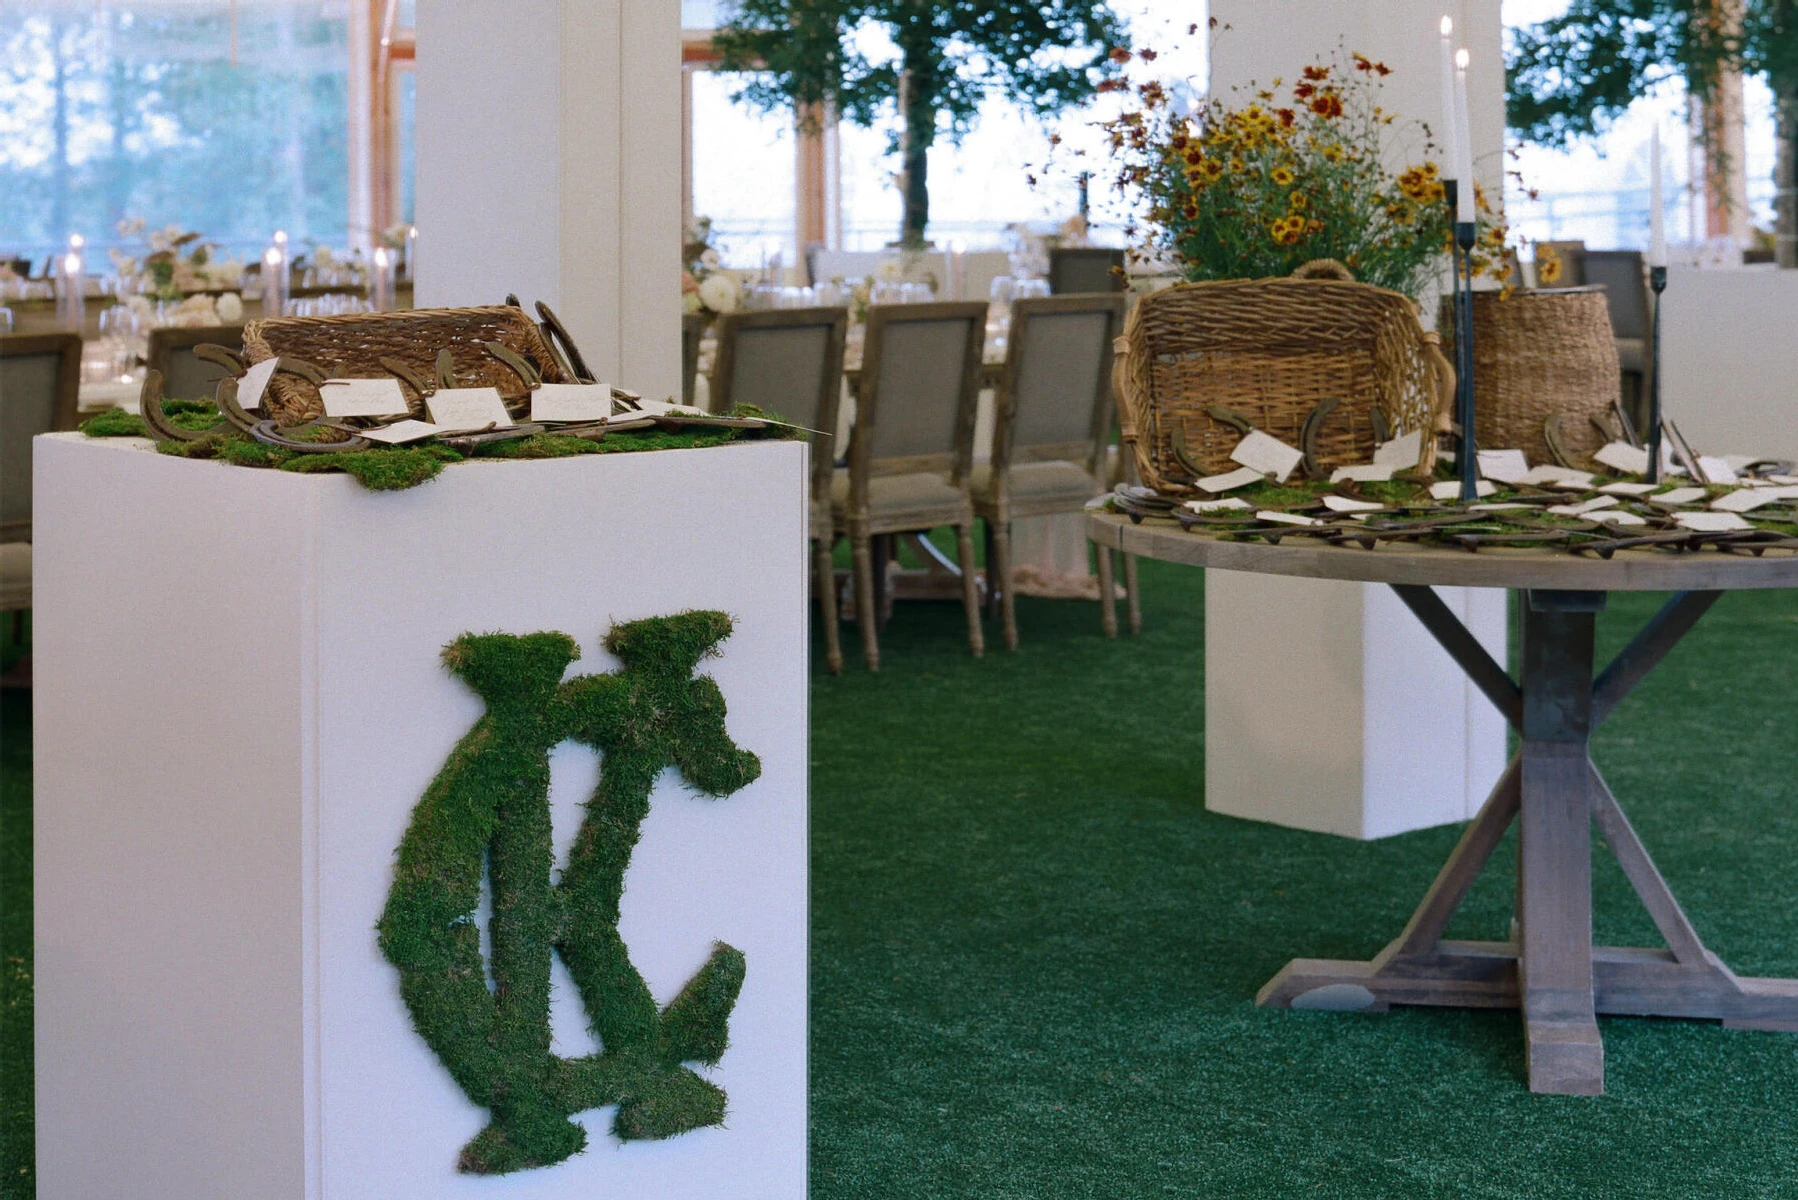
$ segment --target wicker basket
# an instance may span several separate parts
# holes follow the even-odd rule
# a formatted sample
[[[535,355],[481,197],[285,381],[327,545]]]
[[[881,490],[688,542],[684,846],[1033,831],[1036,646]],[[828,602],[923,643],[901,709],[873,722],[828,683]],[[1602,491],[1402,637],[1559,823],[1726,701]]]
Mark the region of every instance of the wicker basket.
[[[1497,291],[1474,293],[1474,365],[1476,442],[1483,449],[1518,448],[1536,465],[1556,462],[1544,429],[1550,417],[1556,418],[1557,440],[1575,466],[1592,466],[1584,460],[1609,439],[1588,417],[1606,418],[1620,394],[1619,362],[1604,287],[1587,287],[1518,291],[1502,299]],[[1452,348],[1452,323],[1445,297],[1438,327],[1448,332],[1445,338]]]
[[[245,325],[243,349],[246,361],[252,364],[279,355],[307,360],[334,377],[392,377],[380,361],[384,357],[400,360],[426,379],[433,378],[436,358],[446,347],[452,351],[459,386],[494,386],[508,402],[523,398],[528,390],[515,372],[480,344],[494,341],[513,350],[536,367],[545,382],[573,382],[531,318],[521,308],[501,305],[468,308],[426,309],[307,318],[277,318],[253,321]],[[286,423],[322,416],[323,407],[316,387],[304,378],[284,371],[273,377],[263,402],[271,415]]]
[[[1170,494],[1192,494],[1195,473],[1175,454],[1176,429],[1189,464],[1205,476],[1237,469],[1228,456],[1244,435],[1205,410],[1218,405],[1243,415],[1254,426],[1297,448],[1306,420],[1322,400],[1340,402],[1314,433],[1315,456],[1323,469],[1369,462],[1376,443],[1371,411],[1379,409],[1391,434],[1422,430],[1419,469],[1433,468],[1436,430],[1453,392],[1453,370],[1419,320],[1416,304],[1399,293],[1345,280],[1346,272],[1330,263],[1332,278],[1294,278],[1186,283],[1144,296],[1132,312],[1115,362],[1114,383],[1123,435],[1145,484]]]

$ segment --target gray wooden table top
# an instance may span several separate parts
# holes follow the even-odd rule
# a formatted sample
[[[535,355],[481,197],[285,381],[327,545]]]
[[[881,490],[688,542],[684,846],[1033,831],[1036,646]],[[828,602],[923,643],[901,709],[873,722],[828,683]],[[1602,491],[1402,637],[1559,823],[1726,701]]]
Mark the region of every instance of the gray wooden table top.
[[[1487,547],[1475,552],[1454,548],[1388,544],[1369,550],[1289,536],[1276,545],[1257,541],[1233,541],[1185,531],[1173,520],[1146,520],[1138,526],[1121,513],[1089,513],[1088,534],[1098,545],[1153,559],[1210,568],[1309,578],[1398,584],[1595,591],[1640,591],[1720,590],[1798,587],[1798,553],[1770,549],[1761,557],[1708,550],[1681,553],[1652,549],[1620,551],[1609,560],[1557,550]]]

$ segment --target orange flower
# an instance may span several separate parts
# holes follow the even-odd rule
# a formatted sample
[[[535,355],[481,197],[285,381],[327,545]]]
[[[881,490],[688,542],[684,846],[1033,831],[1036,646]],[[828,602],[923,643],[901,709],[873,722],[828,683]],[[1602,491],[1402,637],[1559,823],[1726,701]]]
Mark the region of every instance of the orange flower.
[[[1310,105],[1313,112],[1322,118],[1329,119],[1342,116],[1344,110],[1340,97],[1336,92],[1327,90],[1319,94],[1311,100]]]

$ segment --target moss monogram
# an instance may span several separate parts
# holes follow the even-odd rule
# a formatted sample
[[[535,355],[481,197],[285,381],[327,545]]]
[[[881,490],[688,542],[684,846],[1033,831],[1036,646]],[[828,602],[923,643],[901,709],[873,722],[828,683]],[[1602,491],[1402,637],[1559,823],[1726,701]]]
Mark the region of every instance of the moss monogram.
[[[381,950],[400,971],[402,993],[415,1026],[471,1101],[491,1110],[491,1123],[462,1150],[458,1166],[465,1173],[501,1173],[557,1163],[584,1149],[587,1134],[569,1116],[604,1105],[619,1105],[612,1130],[621,1139],[664,1138],[724,1120],[725,1092],[682,1064],[716,1064],[726,1048],[729,1019],[747,970],[742,952],[721,943],[668,1007],[659,1009],[617,931],[624,878],[659,773],[671,765],[704,796],[726,797],[759,777],[760,760],[729,740],[723,696],[713,679],[692,672],[731,633],[731,619],[719,612],[688,612],[615,626],[604,644],[624,665],[619,673],[562,678],[580,651],[565,633],[463,635],[444,648],[444,663],[483,698],[487,711],[460,742],[413,812],[379,928]],[[552,883],[549,752],[569,740],[603,753],[602,775],[559,880]],[[552,954],[562,957],[602,1051],[568,1059],[551,1053],[550,972]],[[491,882],[490,962],[483,963],[476,913],[485,863]]]

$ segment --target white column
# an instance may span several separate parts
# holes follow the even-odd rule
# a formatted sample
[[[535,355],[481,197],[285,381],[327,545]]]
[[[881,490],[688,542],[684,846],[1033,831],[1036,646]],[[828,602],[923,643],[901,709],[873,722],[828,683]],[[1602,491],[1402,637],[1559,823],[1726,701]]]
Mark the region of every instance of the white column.
[[[418,13],[417,190],[421,306],[496,303],[508,292],[549,303],[568,326],[593,370],[606,380],[653,397],[679,396],[679,261],[681,198],[680,11],[666,0],[517,0],[501,5],[421,0]]]
[[[1215,572],[1207,572],[1206,805],[1217,812],[1353,837],[1373,838],[1471,818],[1504,766],[1505,723],[1391,591],[1383,586]],[[1293,80],[1304,66],[1342,51],[1364,54],[1390,67],[1381,102],[1389,112],[1428,124],[1443,143],[1438,64],[1440,19],[1453,19],[1457,44],[1469,47],[1469,123],[1476,178],[1493,203],[1502,201],[1504,114],[1499,0],[1211,0],[1211,92],[1227,102],[1231,87]],[[1438,593],[1501,663],[1505,659],[1506,611],[1503,592],[1444,588]],[[1422,145],[1395,136],[1389,166],[1421,159]],[[1436,296],[1422,297],[1425,322],[1434,323]]]

